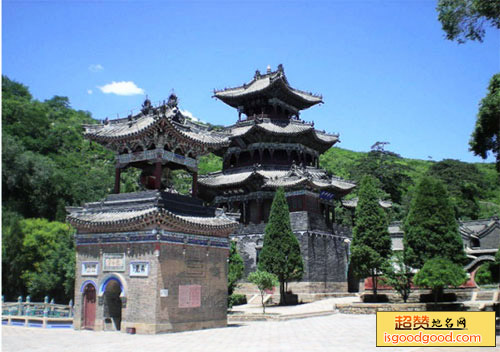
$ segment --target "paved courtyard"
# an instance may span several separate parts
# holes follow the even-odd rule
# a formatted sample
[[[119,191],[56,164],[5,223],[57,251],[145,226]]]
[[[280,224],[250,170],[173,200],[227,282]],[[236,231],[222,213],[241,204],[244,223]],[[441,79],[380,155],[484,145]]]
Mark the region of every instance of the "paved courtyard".
[[[201,351],[205,352],[218,351],[242,351],[246,352],[283,351],[369,351],[378,350],[394,352],[399,351],[418,351],[429,352],[435,350],[441,352],[453,350],[449,348],[375,348],[375,315],[353,315],[333,314],[335,315],[278,322],[271,321],[263,322],[247,322],[239,324],[232,324],[226,328],[157,335],[131,335],[114,332],[102,332],[42,329],[2,326],[2,352],[28,352],[32,351],[63,352],[99,352],[182,351]],[[490,350],[500,351],[500,347],[495,348],[485,348],[467,349],[467,351],[476,350],[482,352]]]

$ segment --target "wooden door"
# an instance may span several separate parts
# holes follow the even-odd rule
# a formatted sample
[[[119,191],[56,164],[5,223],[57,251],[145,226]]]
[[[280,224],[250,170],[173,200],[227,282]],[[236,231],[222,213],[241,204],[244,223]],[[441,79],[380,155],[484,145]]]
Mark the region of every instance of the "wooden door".
[[[83,329],[94,329],[95,320],[96,314],[96,293],[95,288],[92,284],[88,284],[84,289],[83,320]]]

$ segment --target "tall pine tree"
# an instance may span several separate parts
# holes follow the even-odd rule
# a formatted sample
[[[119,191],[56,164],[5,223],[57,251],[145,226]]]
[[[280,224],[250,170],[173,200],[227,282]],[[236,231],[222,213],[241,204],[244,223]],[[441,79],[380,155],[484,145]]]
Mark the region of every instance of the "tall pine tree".
[[[410,207],[409,213],[404,224],[404,246],[407,251],[409,263],[413,268],[422,268],[426,261],[438,257],[448,259],[457,264],[463,264],[466,259],[464,251],[463,244],[460,234],[453,207],[450,201],[446,190],[442,182],[434,178],[428,176],[423,178],[418,185]]]
[[[356,213],[355,225],[353,229],[353,239],[351,253],[351,257],[352,265],[357,276],[362,278],[371,277],[373,284],[373,292],[376,297],[377,293],[377,276],[381,271],[385,264],[391,254],[391,241],[388,229],[387,217],[383,209],[379,204],[379,200],[377,195],[376,182],[371,176],[364,176],[361,182],[359,193],[359,200],[355,215]]]
[[[300,245],[291,228],[288,206],[283,188],[279,188],[276,192],[271,208],[269,220],[266,226],[263,247],[259,257],[259,270],[270,272],[277,276],[280,283],[280,304],[286,304],[285,291],[286,284],[290,281],[301,280],[303,273],[303,263],[300,251]]]
[[[235,241],[231,241],[230,252],[228,260],[228,295],[231,296],[236,288],[237,286],[237,281],[243,277],[244,269],[244,263],[242,258],[237,250],[237,246]]]

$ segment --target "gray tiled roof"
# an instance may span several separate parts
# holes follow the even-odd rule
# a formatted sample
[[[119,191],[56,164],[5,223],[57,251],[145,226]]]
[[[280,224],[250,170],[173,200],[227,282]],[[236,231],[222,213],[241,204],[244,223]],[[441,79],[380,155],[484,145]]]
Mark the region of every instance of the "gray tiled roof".
[[[356,208],[358,203],[359,199],[360,198],[356,197],[348,200],[343,200],[342,203],[343,206],[349,208]],[[379,200],[379,205],[384,208],[391,208],[392,206],[392,202],[389,201]]]
[[[185,196],[155,191],[149,191],[109,196],[102,202],[90,203],[81,208],[69,208],[70,213],[67,218],[68,222],[76,228],[82,231],[95,232],[114,229],[118,231],[143,228],[149,224],[165,223],[175,227],[191,229],[196,232],[224,230],[231,230],[237,226],[236,222],[223,215],[218,216],[209,208],[203,207],[201,201]]]
[[[244,136],[254,130],[261,131],[277,135],[296,135],[309,133],[314,139],[322,143],[333,144],[339,140],[339,136],[336,134],[330,134],[316,130],[311,124],[304,123],[300,121],[290,120],[285,123],[266,119],[262,122],[255,122],[255,120],[237,124],[226,129],[232,138]]]
[[[465,221],[459,223],[459,229],[461,234],[466,237],[473,237],[480,238],[491,230],[496,227],[500,228],[500,222],[497,217],[493,217],[488,219]]]
[[[200,128],[195,128],[191,125],[184,125],[172,120],[181,112],[176,107],[172,108],[166,106],[166,111],[162,113],[161,109],[157,109],[146,115],[141,113],[131,118],[112,120],[104,124],[84,125],[84,136],[89,139],[99,142],[105,142],[113,140],[127,139],[136,136],[138,136],[155,128],[168,129],[174,133],[186,138],[193,142],[210,146],[227,146],[230,142],[227,136]]]
[[[217,91],[215,91],[214,96],[223,100],[226,98],[237,98],[261,92],[269,88],[274,85],[282,87],[290,94],[303,101],[306,105],[311,106],[322,102],[322,97],[293,88],[289,85],[285,75],[281,68],[276,71],[257,76],[257,74],[252,81],[239,87],[229,88]]]
[[[331,189],[344,191],[348,191],[352,189],[356,186],[354,182],[345,180],[334,176],[330,176],[322,169],[312,167],[302,168],[293,165],[289,170],[263,170],[259,169],[253,170],[244,169],[240,172],[228,173],[220,172],[202,176],[198,179],[200,184],[207,187],[232,186],[243,183],[253,177],[257,176],[263,178],[263,187],[275,188],[280,187],[292,187],[304,184],[308,184],[314,188],[319,189]]]

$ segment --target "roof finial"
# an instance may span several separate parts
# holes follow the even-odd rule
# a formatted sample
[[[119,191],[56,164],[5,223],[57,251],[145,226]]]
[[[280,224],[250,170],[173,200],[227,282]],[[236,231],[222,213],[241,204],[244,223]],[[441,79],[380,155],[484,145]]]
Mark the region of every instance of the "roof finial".
[[[267,67],[267,72],[268,74],[271,73],[271,67],[269,64]]]
[[[279,64],[278,67],[278,71],[283,73],[284,71],[283,65],[281,64]]]

